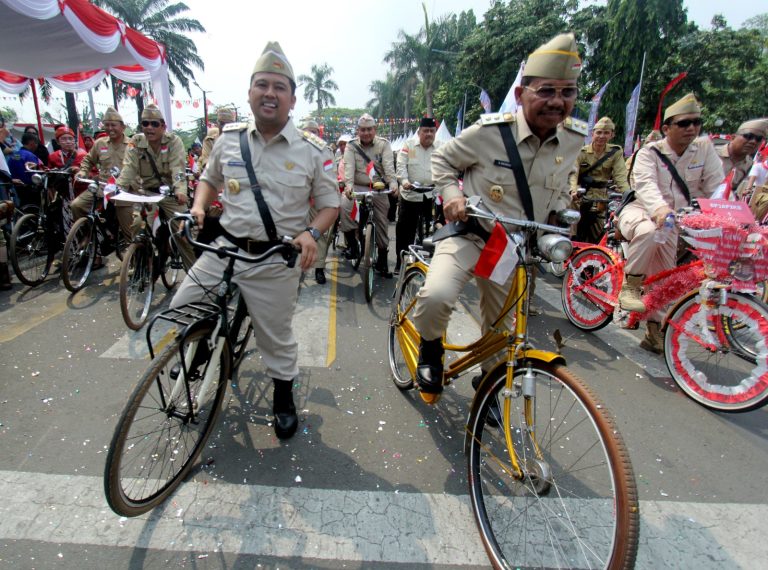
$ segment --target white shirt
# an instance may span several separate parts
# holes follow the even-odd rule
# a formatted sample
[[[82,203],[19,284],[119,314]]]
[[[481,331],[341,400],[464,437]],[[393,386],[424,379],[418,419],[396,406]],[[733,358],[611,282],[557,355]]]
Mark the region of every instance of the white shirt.
[[[750,177],[755,176],[755,186],[758,187],[765,185],[768,180],[768,159],[762,161],[755,161],[750,171],[748,176]]]

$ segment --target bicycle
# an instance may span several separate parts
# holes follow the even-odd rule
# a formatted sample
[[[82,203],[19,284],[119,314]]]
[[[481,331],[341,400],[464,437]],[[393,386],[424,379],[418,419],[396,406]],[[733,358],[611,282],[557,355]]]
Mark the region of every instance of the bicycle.
[[[227,386],[240,363],[236,350],[242,335],[243,320],[237,321],[245,305],[241,298],[234,299],[232,285],[235,260],[258,264],[279,253],[282,259],[272,263],[283,263],[291,267],[296,263],[297,253],[289,237],[257,257],[240,254],[237,247],[218,247],[195,241],[189,233],[189,225],[185,225],[186,236],[194,246],[229,258],[222,281],[215,291],[215,302],[194,302],[175,309],[168,309],[154,316],[148,326],[146,335],[151,361],[127,403],[111,440],[104,472],[104,486],[107,502],[114,512],[123,516],[138,516],[161,504],[184,479],[202,450],[215,424]],[[151,341],[152,327],[161,320],[181,327],[173,341],[158,354],[154,353]],[[235,316],[230,320],[230,308],[236,302]]]
[[[169,187],[161,185],[159,195],[149,196],[130,195],[130,201],[141,204],[140,216],[142,221],[142,226],[134,237],[124,256],[121,267],[119,294],[121,312],[127,326],[133,330],[141,329],[148,317],[154,292],[154,285],[158,275],[168,291],[175,287],[180,273],[184,265],[167,218],[161,208],[157,207],[157,229],[149,220],[149,206],[172,194]],[[128,199],[127,195],[123,194],[117,199]]]
[[[468,214],[516,228],[505,232],[515,243],[519,258],[505,302],[491,329],[469,345],[456,345],[443,341],[445,350],[463,354],[446,365],[443,383],[447,384],[466,371],[503,351],[505,358],[482,377],[472,401],[464,434],[471,505],[484,547],[494,568],[537,567],[575,567],[632,568],[637,553],[639,530],[639,504],[631,462],[614,420],[590,388],[566,368],[563,356],[531,347],[528,334],[528,313],[532,265],[543,259],[564,260],[571,250],[568,229],[494,215],[480,207],[482,203],[475,197],[468,199]],[[401,391],[414,387],[420,338],[409,316],[415,304],[415,296],[426,277],[428,260],[420,246],[409,246],[409,262],[399,277],[389,325],[388,355],[394,383]],[[572,225],[579,215],[575,211],[560,218]],[[419,392],[423,400],[434,404],[434,396]],[[539,231],[550,232],[538,238],[535,246],[530,242]],[[504,324],[511,313],[513,325],[509,328]]]
[[[75,221],[66,238],[62,260],[62,279],[66,288],[73,293],[78,291],[84,287],[91,272],[97,255],[104,257],[115,251],[118,259],[123,260],[123,242],[114,209],[114,205],[110,202],[106,207],[102,207],[101,202],[97,196],[99,187],[105,187],[106,183],[89,179],[81,178],[77,180],[88,184],[87,191],[93,194],[90,212],[85,216]]]
[[[353,197],[361,201],[360,225],[364,229],[360,230],[361,240],[360,256],[353,266],[356,270],[362,263],[362,276],[365,298],[368,303],[372,302],[374,274],[378,259],[378,248],[376,244],[376,226],[373,213],[373,196],[378,195],[384,195],[392,193],[391,189],[381,189],[383,190],[353,191]]]
[[[768,375],[765,371],[768,357],[765,346],[768,330],[764,324],[768,315],[764,302],[754,296],[760,283],[768,277],[768,269],[744,273],[739,267],[763,267],[748,258],[762,259],[761,237],[754,243],[746,244],[746,228],[687,209],[677,214],[678,224],[696,240],[696,230],[691,224],[717,223],[724,227],[712,229],[711,242],[693,252],[699,259],[646,278],[643,300],[647,310],[643,313],[627,312],[620,308],[617,298],[623,282],[625,261],[621,248],[614,250],[593,246],[580,251],[571,261],[564,279],[561,294],[565,315],[574,326],[587,332],[601,329],[615,318],[626,328],[634,328],[650,314],[669,306],[660,326],[664,337],[664,357],[671,376],[684,393],[703,406],[720,411],[741,412],[752,410],[768,403]],[[765,236],[765,230],[755,225],[746,227],[757,236]],[[713,255],[722,255],[725,262],[712,263]],[[716,242],[723,235],[723,243]]]
[[[12,229],[9,245],[9,258],[14,271],[21,282],[29,286],[37,286],[49,275],[56,254],[62,249],[65,235],[70,231],[72,221],[68,206],[72,195],[72,189],[70,181],[71,174],[69,170],[31,170],[33,184],[40,188],[40,201],[38,209],[21,216]],[[50,186],[51,178],[66,176],[69,193],[68,199]]]

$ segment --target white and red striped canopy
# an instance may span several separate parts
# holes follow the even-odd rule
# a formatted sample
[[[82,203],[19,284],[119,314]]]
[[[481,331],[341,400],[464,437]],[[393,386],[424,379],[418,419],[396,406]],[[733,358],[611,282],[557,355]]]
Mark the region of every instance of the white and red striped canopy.
[[[68,92],[82,92],[96,86],[110,73],[124,81],[143,83],[151,80],[155,97],[168,125],[172,125],[167,63],[164,46],[146,37],[106,12],[84,0],[0,0],[0,21],[2,25],[0,36],[0,90],[15,94],[21,93],[28,87],[30,79],[46,78],[55,87]]]

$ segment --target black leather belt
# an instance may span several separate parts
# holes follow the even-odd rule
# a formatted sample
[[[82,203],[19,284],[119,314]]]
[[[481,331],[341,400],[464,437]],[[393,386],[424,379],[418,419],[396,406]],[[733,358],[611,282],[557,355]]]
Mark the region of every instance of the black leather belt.
[[[273,241],[258,241],[247,238],[241,238],[234,236],[227,231],[221,228],[221,235],[240,249],[252,255],[258,255],[267,251],[271,248],[282,243],[280,240]]]

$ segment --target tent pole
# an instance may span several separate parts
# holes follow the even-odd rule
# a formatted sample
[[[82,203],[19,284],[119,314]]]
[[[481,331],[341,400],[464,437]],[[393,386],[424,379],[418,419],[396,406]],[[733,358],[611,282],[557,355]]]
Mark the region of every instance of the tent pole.
[[[38,101],[37,92],[35,84],[34,79],[30,78],[30,84],[32,92],[36,115],[37,120],[40,143],[41,144],[45,145],[44,135]]]

